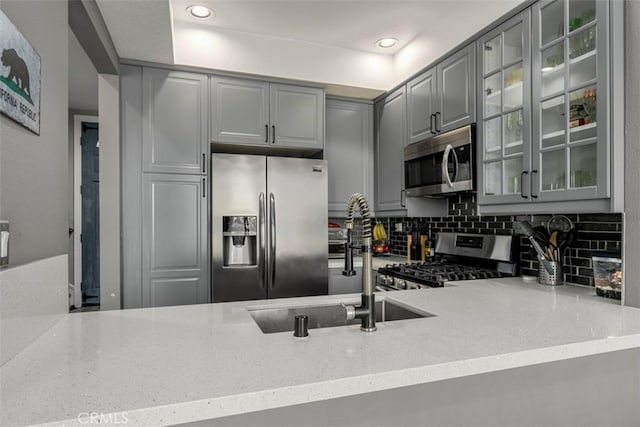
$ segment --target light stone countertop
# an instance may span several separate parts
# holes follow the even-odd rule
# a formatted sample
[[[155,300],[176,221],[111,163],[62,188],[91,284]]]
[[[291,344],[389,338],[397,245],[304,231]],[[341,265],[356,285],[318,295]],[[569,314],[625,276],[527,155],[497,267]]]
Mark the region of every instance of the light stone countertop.
[[[640,311],[594,295],[593,289],[572,286],[546,287],[516,278],[455,282],[443,288],[378,293],[378,299],[387,298],[437,315],[429,318],[379,323],[377,333],[361,333],[359,325],[311,330],[308,339],[294,339],[291,333],[262,334],[245,308],[311,305],[328,302],[357,302],[359,295],[347,295],[83,313],[68,315],[1,368],[1,425],[18,425],[51,422],[55,425],[85,425],[78,421],[78,413],[97,412],[126,415],[129,425],[162,425],[189,422],[412,385],[632,348],[640,346]]]

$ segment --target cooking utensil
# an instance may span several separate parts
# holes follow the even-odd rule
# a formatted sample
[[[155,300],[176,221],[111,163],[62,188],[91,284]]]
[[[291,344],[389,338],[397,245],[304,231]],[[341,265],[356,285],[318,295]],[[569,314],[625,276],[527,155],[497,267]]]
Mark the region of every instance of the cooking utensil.
[[[538,254],[539,260],[543,263],[544,267],[550,275],[553,274],[553,267],[550,261],[542,248],[538,242],[535,238],[533,229],[531,225],[528,221],[520,221],[519,223],[525,234],[529,239],[537,254]]]
[[[558,246],[558,238],[559,232],[555,229],[551,234],[548,242],[549,246],[548,250],[550,259],[554,260],[555,258]]]
[[[565,232],[565,233],[574,228],[574,225],[570,219],[566,216],[562,215],[553,215],[547,224],[547,229],[550,236],[553,231]]]
[[[547,247],[549,242],[550,236],[546,228],[545,227],[540,225],[540,226],[533,227],[534,235],[534,236],[542,246]]]
[[[575,242],[577,234],[577,229],[573,228],[565,233],[560,233],[558,240],[558,248],[557,253],[562,254],[567,247],[571,247]]]

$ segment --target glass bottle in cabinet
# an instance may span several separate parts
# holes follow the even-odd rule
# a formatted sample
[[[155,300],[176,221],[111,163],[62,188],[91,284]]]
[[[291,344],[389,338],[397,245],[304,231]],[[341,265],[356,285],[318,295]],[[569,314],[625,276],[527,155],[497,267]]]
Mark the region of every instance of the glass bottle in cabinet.
[[[532,27],[533,31],[533,109],[532,179],[532,195],[541,201],[573,200],[606,197],[608,182],[606,175],[608,142],[606,116],[597,113],[605,108],[604,99],[597,98],[599,93],[606,93],[607,46],[603,42],[606,38],[608,2],[599,0],[542,0],[533,7]]]
[[[530,107],[531,103],[530,84],[530,11],[526,10],[485,35],[478,44],[478,50],[482,72],[480,89],[481,109],[478,122],[478,129],[482,142],[479,152],[479,199],[483,204],[521,202],[526,200],[522,196],[524,190],[523,182],[528,189],[527,170],[529,166],[530,156]]]

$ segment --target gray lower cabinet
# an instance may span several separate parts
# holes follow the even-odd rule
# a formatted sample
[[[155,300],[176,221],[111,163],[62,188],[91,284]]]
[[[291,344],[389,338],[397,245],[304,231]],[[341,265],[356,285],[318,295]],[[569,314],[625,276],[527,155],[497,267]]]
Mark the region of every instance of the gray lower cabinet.
[[[403,150],[406,132],[406,108],[405,87],[401,87],[375,105],[376,123],[375,150],[375,207],[376,215],[391,211],[401,211],[405,209],[404,195]]]
[[[210,80],[211,110],[211,141],[221,143],[292,148],[319,151],[324,148],[324,90],[319,88],[271,83],[263,81],[212,76]]]
[[[142,132],[142,167],[144,172],[194,174],[205,174],[209,151],[207,134],[208,112],[208,80],[206,75],[158,69],[145,67],[142,72],[143,121]]]
[[[208,189],[205,177],[189,175],[159,174],[143,174],[142,206],[142,307],[205,303],[209,303],[209,272],[207,230]]]
[[[372,136],[373,122],[373,108],[372,104],[331,99],[327,99],[326,108],[326,137],[324,157],[328,164],[328,208],[330,217],[342,217],[346,215],[346,204],[351,194],[360,193],[366,197],[372,210],[374,205],[372,176],[373,162],[373,140]]]
[[[357,272],[355,276],[346,276],[342,275],[343,267],[337,268],[329,268],[329,295],[341,294],[358,293],[362,293],[362,267],[357,267],[353,269]]]

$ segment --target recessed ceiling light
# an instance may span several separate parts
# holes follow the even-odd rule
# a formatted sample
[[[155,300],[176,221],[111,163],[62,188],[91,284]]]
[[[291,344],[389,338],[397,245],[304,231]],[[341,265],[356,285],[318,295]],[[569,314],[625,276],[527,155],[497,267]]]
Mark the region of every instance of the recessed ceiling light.
[[[395,45],[398,41],[396,38],[388,37],[390,38],[383,38],[376,41],[376,45],[379,47],[384,48],[389,48]]]
[[[197,18],[204,19],[213,16],[213,11],[209,8],[205,6],[201,5],[192,5],[187,8],[188,12],[193,16]]]

